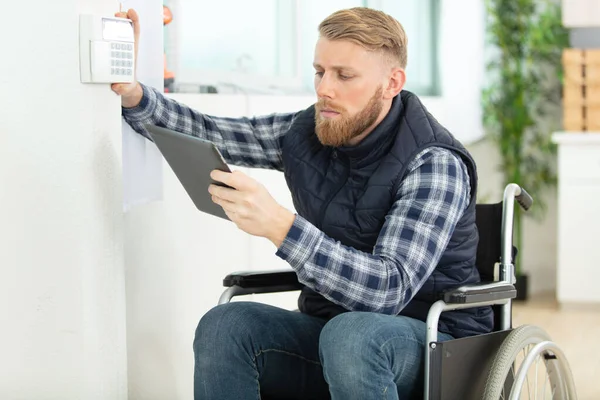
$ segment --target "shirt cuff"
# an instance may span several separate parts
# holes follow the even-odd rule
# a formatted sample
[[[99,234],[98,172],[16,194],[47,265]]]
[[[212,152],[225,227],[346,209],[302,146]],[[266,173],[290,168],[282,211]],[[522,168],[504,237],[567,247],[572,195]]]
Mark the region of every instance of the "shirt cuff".
[[[291,265],[293,269],[301,268],[311,259],[319,246],[323,238],[323,233],[317,228],[301,216],[296,215],[295,219],[283,242],[277,251],[276,255]]]
[[[155,92],[149,87],[141,83],[139,83],[142,89],[143,93],[140,103],[136,107],[128,108],[122,107],[122,114],[128,121],[133,122],[138,122],[147,121],[153,115],[157,105],[157,96]]]

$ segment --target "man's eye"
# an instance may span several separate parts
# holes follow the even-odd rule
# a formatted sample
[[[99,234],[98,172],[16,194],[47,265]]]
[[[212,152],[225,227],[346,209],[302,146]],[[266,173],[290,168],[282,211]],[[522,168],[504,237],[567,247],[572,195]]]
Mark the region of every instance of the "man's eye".
[[[323,76],[323,72],[317,71],[316,70],[315,75],[321,77]]]
[[[351,76],[343,75],[340,74],[339,77],[341,80],[348,80],[352,78]]]

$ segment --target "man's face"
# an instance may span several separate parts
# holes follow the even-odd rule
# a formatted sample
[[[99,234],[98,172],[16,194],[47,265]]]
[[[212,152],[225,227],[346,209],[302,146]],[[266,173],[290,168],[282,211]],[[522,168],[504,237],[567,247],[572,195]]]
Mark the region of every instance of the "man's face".
[[[316,134],[323,145],[338,147],[342,145],[353,144],[353,140],[364,133],[368,134],[383,118],[382,112],[384,108],[384,93],[387,77],[387,66],[381,53],[371,52],[358,45],[348,41],[332,41],[321,37],[317,42],[314,61],[315,73],[315,88],[318,98],[315,117],[316,127]]]

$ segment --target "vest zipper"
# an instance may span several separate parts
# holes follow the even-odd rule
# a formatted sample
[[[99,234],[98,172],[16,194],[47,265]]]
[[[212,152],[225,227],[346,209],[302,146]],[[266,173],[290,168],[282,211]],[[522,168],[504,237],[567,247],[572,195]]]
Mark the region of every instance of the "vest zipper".
[[[330,204],[333,199],[345,185],[348,179],[350,170],[350,166],[348,161],[344,159],[345,169],[345,175],[340,184],[334,191],[330,197],[329,197],[321,210],[318,221],[319,221],[319,228],[322,232],[323,228],[323,221],[325,217],[325,214]],[[335,153],[334,159],[340,159],[337,157],[337,153],[334,149],[334,155]]]

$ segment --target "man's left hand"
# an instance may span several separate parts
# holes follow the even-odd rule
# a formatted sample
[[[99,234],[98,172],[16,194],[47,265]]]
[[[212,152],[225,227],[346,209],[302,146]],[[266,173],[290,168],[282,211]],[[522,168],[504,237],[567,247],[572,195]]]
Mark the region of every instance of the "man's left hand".
[[[210,185],[209,189],[213,202],[221,206],[231,221],[244,231],[252,235],[264,237],[271,240],[278,249],[287,235],[295,219],[295,215],[276,202],[263,185],[240,171],[226,172],[215,170],[211,172],[211,178],[234,189],[214,185]]]

